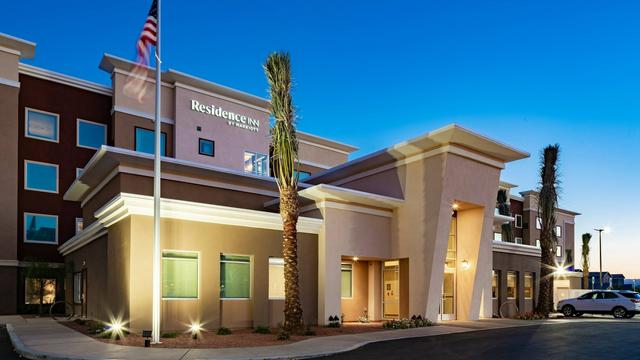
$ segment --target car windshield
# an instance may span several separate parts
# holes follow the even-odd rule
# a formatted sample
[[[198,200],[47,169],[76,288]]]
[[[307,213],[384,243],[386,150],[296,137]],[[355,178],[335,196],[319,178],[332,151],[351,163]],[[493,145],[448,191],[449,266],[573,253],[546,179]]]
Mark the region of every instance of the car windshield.
[[[619,294],[627,298],[632,299],[640,299],[640,294],[636,293],[628,292],[630,293],[621,293]]]

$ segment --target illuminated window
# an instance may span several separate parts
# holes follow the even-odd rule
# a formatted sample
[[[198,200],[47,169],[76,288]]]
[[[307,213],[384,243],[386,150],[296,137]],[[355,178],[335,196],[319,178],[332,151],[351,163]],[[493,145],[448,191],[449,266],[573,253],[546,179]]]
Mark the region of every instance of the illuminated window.
[[[54,245],[58,243],[58,236],[57,232],[58,222],[58,217],[54,215],[35,214],[31,213],[24,213],[24,242],[35,243],[50,244]]]
[[[224,299],[246,299],[250,298],[251,292],[250,286],[251,268],[250,256],[230,255],[221,254],[220,259],[220,297]]]
[[[244,168],[245,172],[263,176],[268,176],[268,156],[264,154],[257,153],[245,151],[244,156]]]
[[[192,252],[165,251],[162,255],[162,293],[164,299],[198,299],[198,253]]]
[[[56,294],[56,279],[36,278],[31,278],[27,277],[25,280],[25,304],[52,304],[55,302]]]
[[[284,263],[284,259],[280,258],[269,258],[269,299],[284,299],[285,295]]]
[[[155,154],[155,131],[136,127],[135,130],[135,151],[151,154]],[[161,132],[161,156],[166,156],[166,140],[167,136],[165,132]]]
[[[59,115],[27,108],[25,118],[25,136],[31,138],[55,142],[58,142],[59,138]]]
[[[534,285],[533,278],[533,273],[527,272],[525,272],[524,277],[524,295],[525,299],[532,299],[533,297],[533,283]]]
[[[508,273],[507,271],[507,299],[515,299],[517,296],[517,273],[513,271],[509,271]]]
[[[494,270],[492,272],[492,297],[493,299],[497,299],[499,296],[499,272]]]
[[[341,266],[341,298],[353,298],[353,273],[352,264],[344,263]]]
[[[25,160],[25,168],[24,175],[25,173],[24,186],[26,190],[38,191],[54,193],[58,193],[58,165],[40,162]]]
[[[102,145],[106,144],[107,128],[105,124],[102,124],[85,120],[77,119],[77,146],[80,147],[92,149],[99,149]]]

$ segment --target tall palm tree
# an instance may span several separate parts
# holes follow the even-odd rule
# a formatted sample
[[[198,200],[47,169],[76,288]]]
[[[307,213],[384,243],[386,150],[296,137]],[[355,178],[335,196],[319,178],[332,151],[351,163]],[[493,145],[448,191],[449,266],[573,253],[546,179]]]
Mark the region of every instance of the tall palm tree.
[[[499,189],[497,196],[497,206],[499,214],[506,216],[511,216],[510,207],[507,197],[507,193],[505,189]],[[514,242],[513,232],[511,222],[509,222],[501,225],[502,241],[509,242]]]
[[[553,309],[553,273],[556,269],[555,254],[554,250],[557,243],[557,238],[554,230],[556,225],[555,209],[557,208],[559,183],[558,174],[558,166],[559,144],[546,146],[543,151],[541,159],[541,165],[540,172],[541,180],[538,198],[538,207],[542,223],[540,236],[541,248],[541,270],[539,295],[537,307],[537,311],[547,317]]]
[[[292,84],[290,58],[289,54],[285,52],[274,52],[269,55],[263,67],[270,87],[271,113],[275,121],[271,131],[271,138],[272,156],[271,161],[273,173],[279,187],[280,201],[280,213],[283,223],[283,248],[285,287],[284,328],[289,331],[300,328],[302,324],[302,308],[300,303],[297,246],[297,223],[299,214],[298,179],[296,168],[298,153],[298,142],[296,137],[294,108],[291,93]]]
[[[589,243],[591,239],[592,235],[589,233],[584,233],[582,236],[582,259],[583,281],[583,289],[589,289],[589,260],[590,248]]]

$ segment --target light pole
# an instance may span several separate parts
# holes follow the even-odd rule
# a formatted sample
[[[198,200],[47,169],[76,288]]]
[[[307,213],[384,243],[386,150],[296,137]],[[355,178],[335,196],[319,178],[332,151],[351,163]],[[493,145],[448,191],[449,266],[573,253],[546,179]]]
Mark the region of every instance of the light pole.
[[[599,236],[599,273],[600,289],[602,289],[603,285],[602,266],[602,242],[601,244],[602,236],[601,237],[603,231],[604,231],[603,227],[598,229],[593,229],[598,232]]]

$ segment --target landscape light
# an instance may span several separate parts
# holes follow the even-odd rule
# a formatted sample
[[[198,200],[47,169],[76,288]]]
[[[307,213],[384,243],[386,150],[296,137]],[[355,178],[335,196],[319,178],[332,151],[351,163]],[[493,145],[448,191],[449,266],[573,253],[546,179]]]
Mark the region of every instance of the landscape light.
[[[107,324],[107,331],[111,332],[111,337],[116,338],[114,339],[119,340],[122,335],[124,335],[125,327],[123,322],[119,319],[112,319],[110,323]]]
[[[203,330],[203,328],[201,324],[196,322],[193,322],[189,327],[189,331],[192,335],[193,340],[194,339],[197,339],[200,334]]]

